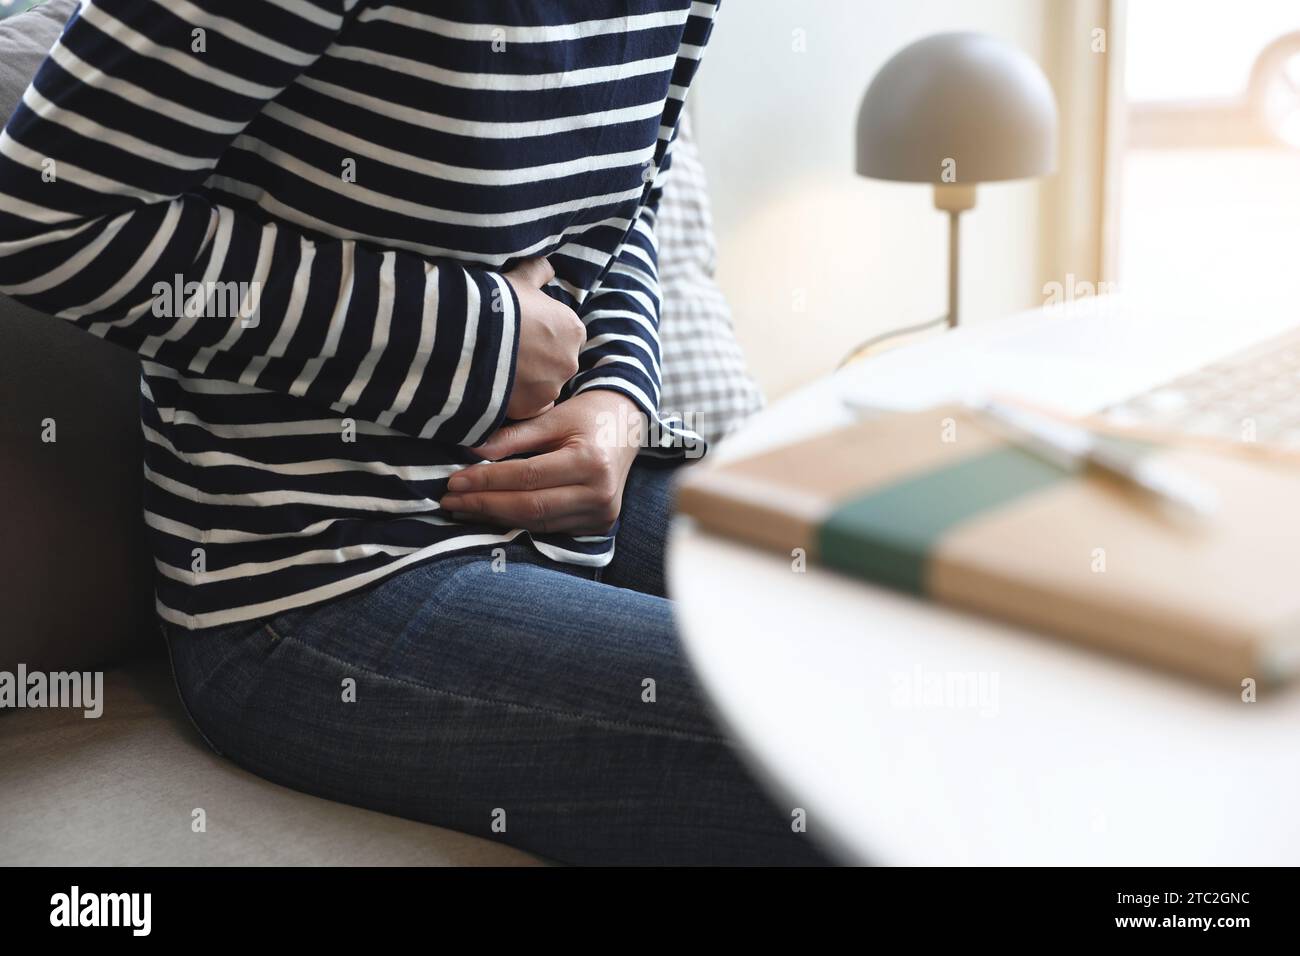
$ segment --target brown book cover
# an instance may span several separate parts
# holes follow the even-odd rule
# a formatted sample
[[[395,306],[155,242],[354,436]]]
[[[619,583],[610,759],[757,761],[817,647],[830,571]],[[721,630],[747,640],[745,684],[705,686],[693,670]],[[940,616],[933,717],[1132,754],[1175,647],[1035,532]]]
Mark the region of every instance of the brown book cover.
[[[927,598],[1080,641],[1222,684],[1280,682],[1300,668],[1300,469],[1190,448],[1153,448],[1151,453],[1213,485],[1221,502],[1214,517],[1196,523],[1174,517],[1141,491],[1089,470],[1062,468],[1018,447],[966,409],[946,408],[869,420],[751,458],[690,469],[680,486],[678,508],[706,529],[789,555],[801,548],[810,560]]]

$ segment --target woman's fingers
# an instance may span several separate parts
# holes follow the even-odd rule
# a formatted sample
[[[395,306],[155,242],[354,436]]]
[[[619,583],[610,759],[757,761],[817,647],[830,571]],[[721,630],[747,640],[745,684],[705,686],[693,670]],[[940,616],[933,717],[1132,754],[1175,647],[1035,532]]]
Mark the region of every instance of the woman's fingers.
[[[531,491],[573,484],[582,484],[589,477],[578,456],[567,449],[557,451],[525,459],[508,460],[470,466],[452,475],[448,481],[448,492],[454,495],[479,491]]]
[[[549,411],[530,418],[505,424],[474,449],[477,454],[492,461],[523,453],[545,450],[556,445],[567,434],[562,416],[556,414],[559,410],[553,406]]]
[[[540,288],[550,282],[555,276],[554,270],[548,259],[541,257],[534,257],[522,261],[505,274],[514,284],[536,288]]]
[[[543,532],[569,531],[600,526],[600,496],[585,486],[569,485],[533,491],[497,491],[444,495],[440,503],[443,510],[496,523]]]

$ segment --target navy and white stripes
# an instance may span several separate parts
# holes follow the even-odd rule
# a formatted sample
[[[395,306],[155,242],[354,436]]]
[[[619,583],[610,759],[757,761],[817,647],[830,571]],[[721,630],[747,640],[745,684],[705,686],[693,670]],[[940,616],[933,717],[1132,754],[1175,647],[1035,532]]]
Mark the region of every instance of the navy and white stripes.
[[[141,354],[147,521],[154,542],[161,616],[191,629],[255,618],[336,596],[447,551],[490,546],[524,532],[453,523],[436,505],[450,473],[480,459],[470,450],[505,419],[518,342],[517,299],[501,273],[525,256],[548,255],[558,275],[547,291],[579,312],[589,332],[577,373],[565,393],[608,387],[629,396],[654,420],[659,404],[658,288],[654,218],[675,128],[717,8],[705,0],[239,0],[86,0],[0,135],[0,290]],[[536,547],[559,560],[600,566],[612,556],[613,537],[533,536]],[[667,445],[681,432],[677,422],[659,423]]]

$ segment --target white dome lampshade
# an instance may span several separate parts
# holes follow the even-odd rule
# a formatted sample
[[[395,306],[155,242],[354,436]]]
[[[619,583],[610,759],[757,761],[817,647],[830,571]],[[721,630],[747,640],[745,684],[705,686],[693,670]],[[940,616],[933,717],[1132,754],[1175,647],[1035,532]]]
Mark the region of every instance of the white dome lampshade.
[[[972,184],[1041,176],[1056,170],[1058,115],[1055,97],[1046,76],[1030,56],[1001,40],[978,33],[964,32],[933,35],[904,48],[882,67],[863,97],[857,120],[857,172],[871,178],[899,181],[945,183],[945,169],[953,169],[956,182]]]
[[[960,296],[960,214],[974,207],[976,184],[1042,176],[1056,171],[1059,117],[1055,97],[1046,76],[1030,56],[1003,41],[975,32],[956,32],[929,36],[901,50],[880,69],[861,100],[856,127],[856,171],[863,176],[883,180],[935,184],[935,206],[949,214],[949,308],[946,317],[903,331],[913,332],[944,322],[950,327],[958,325]]]

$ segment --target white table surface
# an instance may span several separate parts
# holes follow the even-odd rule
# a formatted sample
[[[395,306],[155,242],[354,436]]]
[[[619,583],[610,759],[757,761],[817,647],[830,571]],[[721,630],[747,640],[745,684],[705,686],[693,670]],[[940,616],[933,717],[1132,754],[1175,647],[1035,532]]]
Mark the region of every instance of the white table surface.
[[[1257,703],[993,621],[964,615],[817,568],[795,573],[790,559],[721,540],[678,518],[670,542],[669,575],[688,656],[718,712],[751,763],[784,805],[806,809],[810,833],[819,834],[848,861],[891,864],[1202,865],[1300,863],[1300,692],[1262,693]],[[839,396],[872,367],[869,361],[797,392],[766,411],[721,450],[735,457],[850,421]],[[947,679],[982,682],[983,694],[966,698],[932,694]]]

